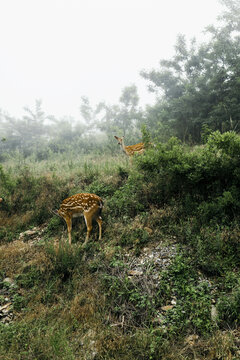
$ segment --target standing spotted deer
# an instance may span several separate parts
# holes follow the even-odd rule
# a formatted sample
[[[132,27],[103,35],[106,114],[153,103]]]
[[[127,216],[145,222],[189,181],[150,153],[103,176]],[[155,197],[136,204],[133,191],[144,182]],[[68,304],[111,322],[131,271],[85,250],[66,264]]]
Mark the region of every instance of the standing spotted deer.
[[[84,216],[85,221],[87,228],[87,232],[84,244],[85,245],[88,241],[92,228],[92,222],[94,218],[97,222],[99,227],[99,240],[101,240],[102,232],[102,221],[101,214],[103,206],[103,202],[101,198],[95,194],[85,193],[80,193],[69,197],[64,200],[63,201],[59,209],[56,213],[66,221],[68,233],[69,243],[71,246],[71,241],[72,219],[73,217]]]
[[[143,143],[142,142],[135,145],[126,146],[124,143],[124,137],[125,136],[121,137],[114,136],[118,142],[118,143],[121,147],[124,153],[129,157],[133,156],[135,153],[140,154],[142,154],[144,152],[145,148],[145,144]]]

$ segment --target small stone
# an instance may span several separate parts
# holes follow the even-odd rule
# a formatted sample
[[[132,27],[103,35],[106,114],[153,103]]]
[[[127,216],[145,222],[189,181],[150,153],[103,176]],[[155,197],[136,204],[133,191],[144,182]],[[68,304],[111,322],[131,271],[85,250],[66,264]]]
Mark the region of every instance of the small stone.
[[[191,346],[193,346],[197,340],[198,340],[199,336],[194,334],[195,335],[189,335],[185,340],[185,344],[187,344]]]
[[[171,305],[165,305],[167,306],[163,306],[162,305],[161,310],[166,311],[172,310],[171,309],[175,306]]]
[[[163,325],[165,323],[166,319],[162,314],[159,314],[158,316],[152,319],[152,323],[160,325]]]
[[[36,228],[33,228],[35,229],[25,231],[25,232],[20,233],[19,237],[19,241],[20,240],[24,241],[24,239],[29,238],[37,234],[38,232]]]
[[[131,276],[139,276],[143,275],[143,272],[141,271],[135,270],[131,270],[127,273]]]
[[[11,322],[11,318],[7,316],[8,317],[5,317],[0,321],[5,324]]]
[[[8,277],[6,277],[3,281],[3,282],[8,283],[12,285],[14,284],[14,280]]]
[[[4,314],[9,312],[10,308],[10,306],[13,304],[10,302],[2,306],[0,306],[0,311],[4,313]]]
[[[150,235],[154,232],[153,231],[152,229],[148,227],[144,227],[144,229],[147,233],[148,231],[149,236]]]
[[[218,316],[216,307],[213,305],[211,307],[211,315],[212,321],[216,321],[217,317]]]

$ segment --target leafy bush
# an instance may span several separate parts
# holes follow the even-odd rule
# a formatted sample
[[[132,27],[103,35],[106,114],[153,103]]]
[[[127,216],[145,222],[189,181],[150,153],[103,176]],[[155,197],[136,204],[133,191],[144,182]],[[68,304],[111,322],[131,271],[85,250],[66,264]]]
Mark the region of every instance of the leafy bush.
[[[5,239],[7,242],[11,233],[17,232],[23,230],[32,225],[41,225],[52,216],[50,211],[58,206],[64,197],[68,192],[66,185],[54,176],[36,176],[28,167],[24,167],[16,176],[10,175],[1,169],[3,175],[0,179],[0,184],[2,185],[1,194],[4,198],[4,202],[1,204],[0,219],[1,223],[7,223],[0,233],[0,238]]]
[[[105,274],[102,276],[103,290],[105,292],[111,314],[117,321],[121,321],[124,317],[125,325],[127,328],[132,326],[137,327],[144,325],[149,325],[156,310],[154,306],[154,300],[150,294],[147,291],[143,282],[130,279],[127,275],[126,268],[124,268],[116,275],[115,271],[111,271],[111,274]]]
[[[173,138],[166,144],[159,144],[156,148],[146,151],[145,155],[136,159],[138,169],[142,175],[138,182],[138,186],[141,190],[145,189],[145,184],[148,183],[148,192],[146,196],[148,203],[155,204],[159,206],[176,201],[179,203],[184,203],[184,211],[186,215],[196,214],[200,213],[201,218],[199,220],[205,223],[214,218],[224,221],[232,218],[238,216],[240,208],[240,193],[239,189],[240,181],[240,174],[239,169],[240,161],[239,152],[240,136],[233,133],[219,134],[218,132],[212,134],[206,146],[196,151],[190,151]]]
[[[236,132],[230,131],[226,132],[222,134],[218,131],[216,131],[209,136],[208,140],[207,145],[209,149],[213,150],[215,149],[220,150],[227,155],[232,158],[235,158],[239,163],[240,159],[240,136],[235,133]]]
[[[183,254],[179,254],[174,260],[167,270],[162,271],[159,275],[159,280],[157,288],[149,280],[148,275],[143,275],[139,278],[129,276],[129,269],[118,259],[109,263],[105,273],[102,277],[103,290],[105,293],[111,315],[117,322],[123,319],[126,329],[133,327],[154,327],[159,326],[162,331],[162,338],[176,337],[181,336],[189,330],[201,334],[205,334],[211,332],[213,325],[211,317],[211,302],[210,287],[208,282],[199,280],[191,260]],[[164,315],[161,307],[170,303],[175,299],[175,305],[169,307]]]
[[[50,243],[46,249],[52,263],[51,274],[60,278],[64,281],[70,278],[76,268],[80,268],[81,266],[83,255],[83,249],[80,247],[71,246],[66,242],[61,242],[58,247],[56,247]]]
[[[124,185],[115,191],[114,195],[108,200],[108,204],[110,215],[113,216],[122,218],[124,216],[134,217],[140,212],[145,210],[147,206],[145,195],[143,191],[144,186],[142,180],[142,175],[135,172],[133,172]]]
[[[240,324],[240,283],[237,288],[230,294],[223,295],[220,299],[217,306],[218,314],[218,321],[221,326],[228,327],[238,327]]]
[[[229,271],[239,267],[240,263],[240,252],[239,231],[239,227],[235,222],[230,226],[220,226],[213,221],[211,225],[198,228],[194,228],[194,226],[188,223],[182,224],[183,227],[182,232],[183,241],[188,242],[192,248],[192,254],[195,259],[196,265],[206,274],[212,276],[220,276]]]
[[[12,192],[16,185],[16,183],[12,176],[5,171],[3,169],[1,165],[0,166],[0,177],[1,193],[1,197],[9,196],[8,195]]]
[[[202,334],[207,333],[212,330],[212,324],[210,308],[211,304],[211,300],[209,284],[207,282],[198,280],[197,274],[190,259],[180,253],[174,260],[167,271],[162,273],[160,285],[158,292],[158,296],[161,304],[165,298],[165,302],[168,301],[175,297],[177,305],[167,312],[167,321],[169,332],[178,335],[180,328],[183,333],[190,328],[195,332]]]
[[[128,228],[123,231],[121,236],[120,245],[124,246],[125,245],[135,245],[139,247],[147,244],[149,240],[149,235],[147,231],[143,229],[139,228],[135,229],[130,228],[129,230]]]
[[[97,194],[99,196],[104,198],[110,196],[112,196],[116,190],[116,185],[113,183],[107,183],[103,181],[101,182],[98,181],[100,180],[94,180],[88,187],[88,192]]]

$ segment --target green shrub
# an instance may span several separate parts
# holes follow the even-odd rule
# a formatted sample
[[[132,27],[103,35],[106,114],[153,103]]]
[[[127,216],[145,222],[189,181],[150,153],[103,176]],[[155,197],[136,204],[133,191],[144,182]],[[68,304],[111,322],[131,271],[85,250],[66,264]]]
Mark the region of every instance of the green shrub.
[[[152,317],[155,312],[153,299],[143,288],[140,282],[138,283],[135,282],[127,276],[123,275],[124,273],[123,271],[122,276],[111,275],[107,275],[107,274],[103,276],[103,286],[107,299],[109,303],[110,311],[113,317],[117,319],[121,319],[124,318],[126,323],[127,327],[147,325],[151,322]]]
[[[52,275],[57,276],[64,281],[69,279],[77,268],[80,269],[83,262],[83,250],[81,246],[71,246],[66,242],[61,242],[58,247],[54,247],[54,245],[50,244],[46,247],[47,254],[49,255],[52,264],[51,273]]]
[[[127,182],[123,186],[116,190],[113,196],[108,200],[108,204],[110,215],[113,216],[122,218],[124,216],[134,217],[137,213],[145,211],[148,206],[146,199],[144,195],[143,189],[141,185],[143,185],[142,178],[141,174],[133,172],[129,177]]]
[[[196,262],[202,271],[209,275],[221,275],[228,271],[240,266],[240,252],[239,231],[238,226],[234,225],[230,226],[231,227],[226,226],[220,227],[214,224],[211,226],[205,227],[201,229],[199,234],[192,234],[191,244],[193,248],[194,255],[196,259]]]
[[[168,331],[175,336],[182,332],[185,333],[187,329],[201,334],[205,334],[212,330],[213,323],[212,325],[210,306],[211,308],[211,298],[209,285],[207,282],[198,280],[197,274],[190,259],[183,254],[179,254],[174,260],[167,271],[163,272],[161,277],[160,286],[158,292],[158,296],[160,304],[169,302],[172,298],[176,298],[177,305],[167,312],[166,324],[168,324]]]
[[[11,194],[16,185],[15,179],[11,176],[10,175],[10,174],[3,170],[2,166],[0,164],[0,179],[1,193],[1,197],[6,197]]]
[[[39,283],[43,281],[45,277],[38,267],[34,266],[26,266],[21,274],[18,274],[16,277],[17,283],[20,287],[28,289],[34,288],[34,287],[39,285]]]
[[[219,325],[226,327],[238,327],[240,324],[240,286],[238,286],[231,294],[227,294],[222,296],[219,301],[217,305],[218,315],[218,321]]]
[[[116,190],[116,185],[112,183],[106,183],[103,181],[95,180],[88,186],[87,191],[91,193],[94,193],[103,198],[110,196],[112,196]]]
[[[214,132],[209,136],[207,144],[209,148],[214,150],[215,149],[220,150],[224,153],[228,155],[232,158],[235,158],[239,163],[240,145],[240,136],[233,131],[229,131],[222,134],[218,131],[217,131],[215,132]]]
[[[124,246],[127,245],[127,246],[131,245],[136,245],[138,248],[143,246],[147,244],[149,240],[149,235],[147,231],[143,229],[139,228],[135,229],[129,229],[127,228],[124,232],[123,230],[120,240],[120,245]]]
[[[191,151],[174,139],[172,139],[166,144],[159,144],[156,148],[147,150],[144,155],[135,159],[138,169],[142,175],[138,180],[138,193],[144,192],[147,183],[149,191],[145,195],[147,202],[159,206],[170,204],[173,200],[184,204],[184,211],[185,215],[196,214],[200,212],[201,217],[199,220],[205,223],[215,218],[222,221],[226,221],[230,218],[238,216],[240,208],[240,174],[239,167],[240,163],[239,152],[240,136],[234,133],[226,134],[213,133],[210,137],[207,145],[197,151]]]
[[[53,216],[49,221],[47,227],[47,231],[50,235],[54,233],[56,233],[56,232],[59,227],[61,223],[62,225],[62,219],[58,216]]]

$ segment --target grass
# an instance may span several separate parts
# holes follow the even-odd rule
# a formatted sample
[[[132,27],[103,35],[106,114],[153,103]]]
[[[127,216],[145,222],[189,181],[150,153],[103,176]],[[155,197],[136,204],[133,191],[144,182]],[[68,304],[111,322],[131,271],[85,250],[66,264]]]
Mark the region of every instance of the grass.
[[[5,305],[5,297],[9,298],[14,316],[13,321],[7,325],[0,322],[0,360],[55,359],[137,360],[182,359],[239,359],[239,290],[240,278],[238,249],[239,245],[239,227],[236,222],[220,223],[219,219],[207,225],[200,223],[189,195],[182,204],[179,196],[168,202],[157,203],[152,192],[156,188],[159,202],[164,197],[155,179],[164,181],[156,170],[155,158],[137,159],[131,167],[124,156],[117,157],[94,155],[75,156],[61,154],[46,161],[33,163],[28,159],[24,161],[20,157],[17,164],[12,160],[3,164],[4,180],[1,184],[5,200],[0,213],[0,293],[4,294],[0,299]],[[95,228],[86,249],[82,247],[86,229],[82,221],[80,231],[76,220],[73,224],[73,245],[68,247],[66,225],[49,212],[48,208],[57,208],[62,200],[69,195],[83,191],[96,193],[104,199],[103,224],[103,240],[98,242]],[[161,251],[174,245],[177,249],[165,268],[157,267],[157,262],[166,259],[163,254],[159,259],[151,260],[151,251]],[[19,233],[37,225],[39,230],[33,238],[18,239]],[[171,152],[172,172],[179,172],[178,163]],[[7,286],[3,281],[5,277],[13,278],[14,286]],[[220,205],[225,209],[229,203],[225,197]],[[211,313],[214,305],[217,315],[213,320]],[[171,191],[170,181],[164,191]],[[174,149],[175,154],[181,159],[178,149]],[[146,177],[152,170],[154,176]],[[196,181],[193,171],[190,176]],[[174,181],[174,192],[178,184]],[[189,169],[186,165],[185,170],[188,175]],[[159,152],[163,160],[164,153]],[[180,189],[185,190],[184,183]]]
[[[9,159],[6,163],[3,163],[3,168],[13,176],[21,173],[23,168],[27,168],[37,176],[54,176],[59,177],[65,180],[66,178],[70,179],[80,174],[87,177],[100,175],[111,175],[116,172],[119,167],[126,167],[127,163],[127,158],[121,155],[117,156],[103,155],[95,155],[89,154],[85,155],[81,154],[73,156],[70,152],[61,154],[53,155],[50,159],[36,162],[30,157],[24,159],[20,157],[17,164],[14,158]]]

